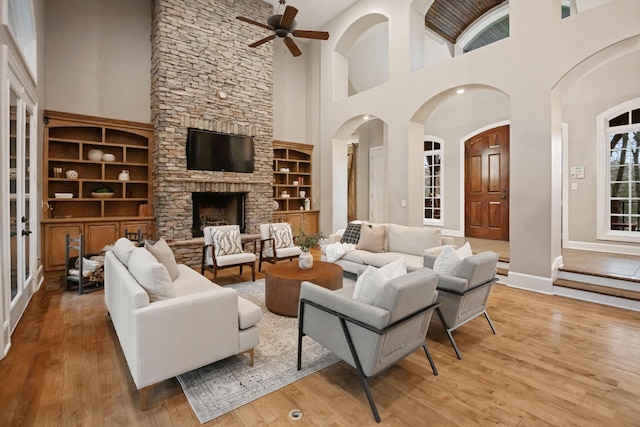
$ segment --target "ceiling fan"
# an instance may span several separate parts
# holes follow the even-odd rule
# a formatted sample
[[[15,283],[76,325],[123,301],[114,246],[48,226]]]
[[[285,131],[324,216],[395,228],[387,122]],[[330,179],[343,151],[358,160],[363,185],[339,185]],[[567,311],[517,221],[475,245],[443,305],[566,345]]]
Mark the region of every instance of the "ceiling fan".
[[[296,30],[297,23],[294,19],[298,12],[297,8],[290,6],[286,6],[284,13],[272,15],[268,20],[266,24],[244,17],[238,16],[237,19],[247,23],[252,24],[270,30],[274,31],[274,34],[257,41],[249,45],[249,47],[255,48],[278,37],[283,38],[286,46],[294,57],[300,56],[302,52],[297,45],[291,36],[296,37],[312,39],[325,40],[329,39],[329,33],[324,31]],[[285,0],[279,0],[280,8],[285,5]]]

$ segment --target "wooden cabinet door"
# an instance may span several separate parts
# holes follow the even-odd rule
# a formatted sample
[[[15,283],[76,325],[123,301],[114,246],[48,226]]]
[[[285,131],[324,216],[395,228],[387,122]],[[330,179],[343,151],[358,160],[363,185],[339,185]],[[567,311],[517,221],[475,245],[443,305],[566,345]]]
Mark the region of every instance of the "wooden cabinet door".
[[[143,239],[151,239],[153,234],[152,233],[152,227],[150,221],[128,221],[120,223],[120,227],[121,235],[120,237],[124,236],[126,231],[130,232],[137,232],[139,229],[142,233]]]
[[[292,230],[292,233],[294,237],[299,235],[301,230],[302,230],[303,220],[303,213],[291,213],[287,214],[287,221],[290,225]]]
[[[87,254],[99,254],[102,248],[106,245],[114,244],[119,237],[121,237],[119,230],[119,222],[97,222],[95,223],[85,223],[85,235],[84,252]]]
[[[66,235],[68,234],[72,237],[78,237],[83,231],[82,225],[58,224],[47,224],[43,226],[44,244],[44,262],[46,271],[55,270],[64,270],[66,262]]]
[[[305,212],[303,218],[303,225],[302,230],[308,235],[313,235],[318,233],[319,229],[319,212]]]

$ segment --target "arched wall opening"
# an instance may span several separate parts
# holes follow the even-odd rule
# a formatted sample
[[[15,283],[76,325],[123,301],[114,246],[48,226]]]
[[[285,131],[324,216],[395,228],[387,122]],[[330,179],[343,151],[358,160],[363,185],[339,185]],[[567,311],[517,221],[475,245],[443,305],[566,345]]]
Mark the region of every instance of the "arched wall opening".
[[[349,198],[349,182],[348,145],[356,143],[355,167],[356,173],[352,178],[357,189],[355,202],[357,219],[369,220],[369,212],[370,208],[369,199],[371,191],[369,183],[370,168],[369,161],[371,149],[380,150],[385,154],[387,147],[387,124],[382,119],[367,115],[358,115],[348,120],[339,127],[332,140],[331,163],[332,167],[331,171],[332,231],[345,227],[347,223]],[[383,172],[385,178],[386,174],[386,168]]]
[[[615,44],[584,59],[561,77],[553,87],[553,91],[558,98],[563,121],[566,125],[566,136],[562,141],[563,163],[562,189],[563,199],[562,224],[562,248],[602,251],[626,254],[640,254],[640,249],[636,243],[608,238],[598,238],[597,228],[602,220],[604,205],[610,202],[605,196],[607,192],[605,185],[606,177],[598,164],[608,157],[607,150],[608,141],[604,141],[605,136],[598,132],[597,117],[605,111],[633,99],[640,97],[640,82],[635,76],[640,65],[640,35]],[[584,167],[584,178],[571,174],[571,167]]]
[[[374,13],[363,16],[355,21],[342,35],[336,45],[333,54],[333,98],[334,102],[344,99],[351,95],[378,85],[387,81],[389,70],[389,50],[388,17],[381,14]],[[376,50],[377,55],[371,55],[372,45]],[[371,64],[371,58],[376,58],[375,64]]]
[[[503,91],[492,86],[477,85],[464,85],[464,92],[458,93],[463,87],[450,88],[427,100],[416,112],[411,120],[417,131],[411,134],[413,138],[410,143],[416,145],[423,143],[422,135],[430,135],[442,139],[442,155],[444,164],[441,173],[441,177],[445,190],[444,196],[441,201],[443,211],[442,226],[449,235],[464,236],[464,141],[479,132],[508,123],[510,116],[510,97]],[[424,177],[416,176],[410,179],[416,181]]]

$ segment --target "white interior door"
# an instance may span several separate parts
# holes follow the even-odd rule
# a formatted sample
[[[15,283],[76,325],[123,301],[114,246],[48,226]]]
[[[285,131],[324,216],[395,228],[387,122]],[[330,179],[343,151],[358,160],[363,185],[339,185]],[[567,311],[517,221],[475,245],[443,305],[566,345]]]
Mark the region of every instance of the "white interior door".
[[[369,203],[370,208],[369,221],[376,223],[384,222],[385,199],[386,197],[385,191],[386,173],[384,147],[374,147],[370,148],[369,177],[370,200]]]

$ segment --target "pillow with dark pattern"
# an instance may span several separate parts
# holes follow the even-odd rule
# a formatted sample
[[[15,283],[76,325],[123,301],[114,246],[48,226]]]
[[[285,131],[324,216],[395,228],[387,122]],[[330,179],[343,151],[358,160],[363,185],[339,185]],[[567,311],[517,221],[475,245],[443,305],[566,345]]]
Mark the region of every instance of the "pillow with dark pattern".
[[[342,236],[340,242],[345,243],[358,244],[360,236],[361,228],[362,224],[358,223],[349,223]]]

